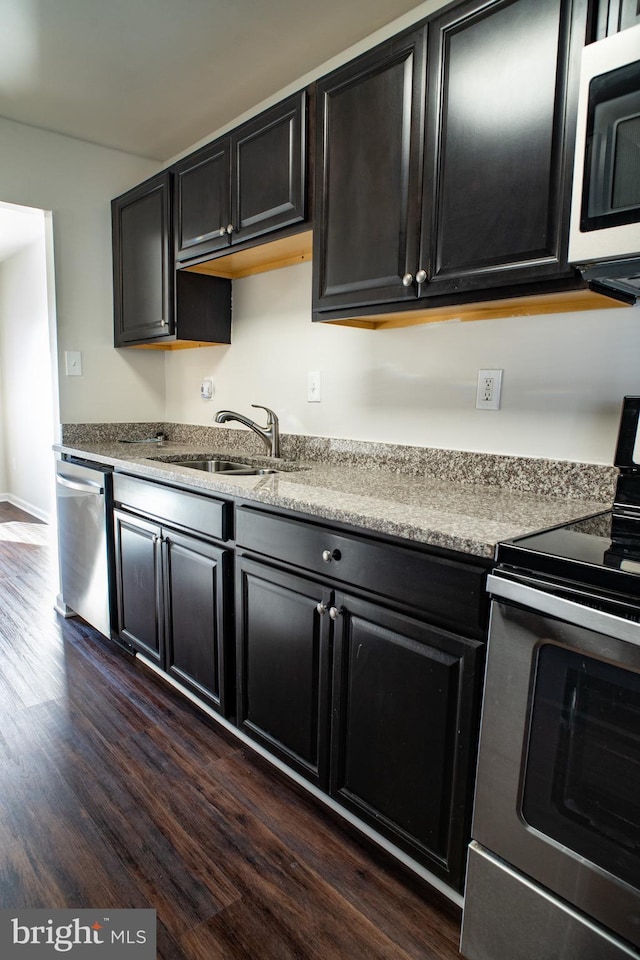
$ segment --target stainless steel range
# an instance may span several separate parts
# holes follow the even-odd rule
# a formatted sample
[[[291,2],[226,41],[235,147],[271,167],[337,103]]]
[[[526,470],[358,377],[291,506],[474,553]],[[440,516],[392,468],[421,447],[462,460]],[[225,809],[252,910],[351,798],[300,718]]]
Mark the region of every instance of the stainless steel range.
[[[492,608],[474,816],[460,950],[468,960],[616,960],[640,954],[640,397],[626,397],[615,463],[621,470],[614,511],[499,546],[497,568],[488,580]]]

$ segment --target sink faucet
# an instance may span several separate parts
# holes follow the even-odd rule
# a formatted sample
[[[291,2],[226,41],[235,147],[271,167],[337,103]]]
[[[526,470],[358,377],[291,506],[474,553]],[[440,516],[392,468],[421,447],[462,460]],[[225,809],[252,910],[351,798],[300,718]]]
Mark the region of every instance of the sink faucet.
[[[254,421],[242,414],[227,410],[218,411],[213,419],[218,423],[224,423],[230,421],[236,421],[246,426],[260,436],[266,445],[269,456],[280,457],[279,431],[279,423],[278,418],[274,411],[261,405],[252,404],[251,407],[265,410],[267,414],[267,423],[265,428],[261,427]]]

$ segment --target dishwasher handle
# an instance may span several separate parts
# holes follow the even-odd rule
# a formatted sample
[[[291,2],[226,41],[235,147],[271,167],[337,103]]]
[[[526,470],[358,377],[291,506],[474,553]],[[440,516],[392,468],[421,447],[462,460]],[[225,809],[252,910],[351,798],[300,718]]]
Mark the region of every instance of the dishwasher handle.
[[[105,491],[103,485],[96,481],[71,479],[64,476],[59,473],[56,478],[57,484],[73,490],[98,496],[104,495]]]

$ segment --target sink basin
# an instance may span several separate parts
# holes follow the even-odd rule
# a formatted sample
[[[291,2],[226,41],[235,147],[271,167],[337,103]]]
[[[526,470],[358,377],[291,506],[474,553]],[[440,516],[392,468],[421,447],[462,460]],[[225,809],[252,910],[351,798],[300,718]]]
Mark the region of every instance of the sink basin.
[[[208,472],[215,473],[221,472],[236,476],[246,476],[270,474],[277,472],[273,469],[253,467],[251,465],[230,461],[214,459],[210,460],[186,460],[172,461],[177,465]]]

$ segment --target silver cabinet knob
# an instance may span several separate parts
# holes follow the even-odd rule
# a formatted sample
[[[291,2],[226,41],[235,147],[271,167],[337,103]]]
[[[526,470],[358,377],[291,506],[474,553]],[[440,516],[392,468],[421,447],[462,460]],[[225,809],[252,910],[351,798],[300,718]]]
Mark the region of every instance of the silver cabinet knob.
[[[227,229],[223,226],[221,226],[218,232],[221,237],[225,236],[227,232]]]
[[[413,283],[413,276],[411,273],[407,273],[402,277],[402,282],[403,286],[408,287]]]
[[[226,228],[226,233],[230,235],[231,234],[234,232],[234,228],[232,224],[228,224]]]
[[[334,621],[338,619],[342,614],[342,610],[332,606],[329,610],[329,614],[330,618]]]
[[[427,274],[424,269],[420,269],[416,274],[415,278],[417,283],[421,284],[425,282],[427,278]]]
[[[341,557],[341,552],[337,549],[332,550],[324,550],[322,553],[322,559],[326,562],[330,562],[333,560],[339,561]]]
[[[328,610],[327,606],[321,601],[317,603],[316,608],[317,613],[321,616],[325,614]]]
[[[163,327],[167,327],[168,325],[168,321],[165,319],[161,319],[160,321],[160,325]]]

